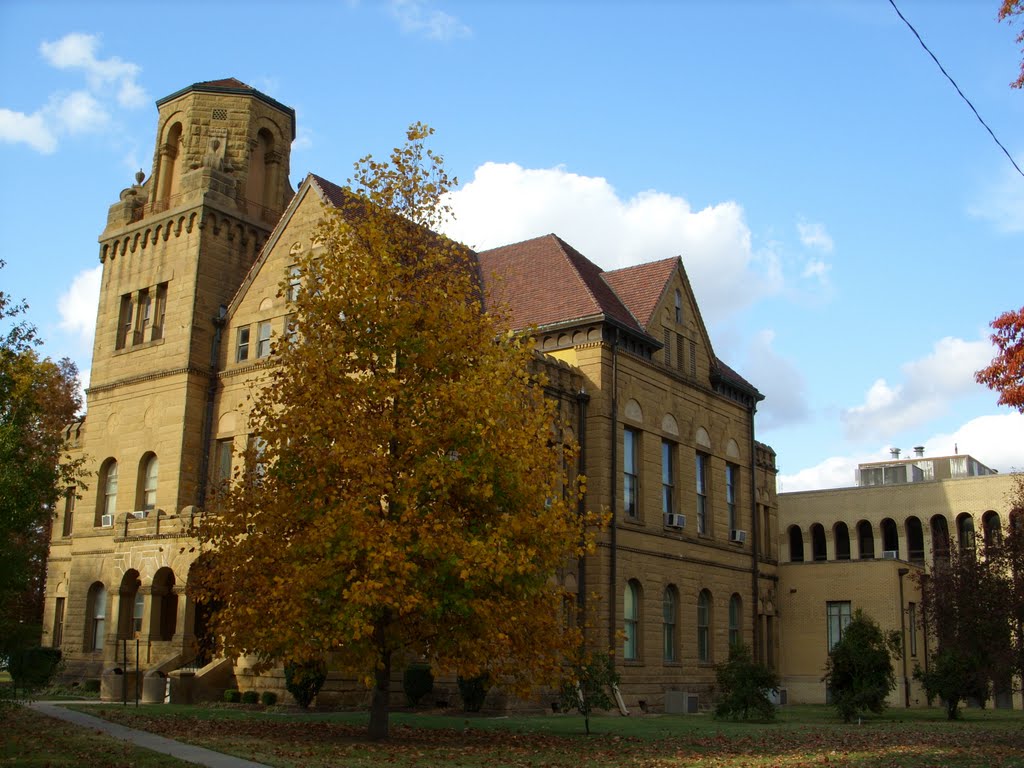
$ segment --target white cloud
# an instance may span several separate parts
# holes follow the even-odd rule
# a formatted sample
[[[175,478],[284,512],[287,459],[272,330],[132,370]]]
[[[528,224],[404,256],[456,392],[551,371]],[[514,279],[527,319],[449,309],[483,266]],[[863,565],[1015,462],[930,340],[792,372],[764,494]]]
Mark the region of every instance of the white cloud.
[[[969,204],[967,209],[970,216],[990,222],[1000,231],[1010,233],[1018,233],[1024,231],[1024,180],[1013,169],[1003,169],[1000,178],[980,193],[975,201]]]
[[[90,353],[95,329],[102,273],[102,264],[79,273],[74,277],[68,289],[59,296],[57,304],[61,319],[59,327],[64,330],[78,335],[83,344]]]
[[[804,378],[795,365],[777,353],[772,347],[776,334],[770,330],[762,330],[753,337],[744,371],[766,397],[758,409],[758,428],[768,429],[798,423],[807,419],[809,412]]]
[[[831,253],[834,248],[834,243],[831,237],[826,230],[824,224],[800,221],[796,224],[800,239],[805,247],[812,248],[827,253]]]
[[[925,423],[945,411],[950,401],[977,388],[973,373],[989,362],[993,354],[991,344],[986,340],[971,342],[947,336],[936,343],[930,355],[902,365],[903,383],[892,384],[881,378],[875,381],[866,394],[864,403],[844,411],[842,417],[848,438],[856,440],[869,439],[882,439]]]
[[[85,74],[89,90],[76,90],[51,94],[45,106],[31,113],[0,108],[0,142],[23,143],[45,155],[57,151],[60,136],[99,132],[108,128],[113,119],[106,103],[112,90],[116,93],[116,100],[121,107],[132,108],[147,104],[148,96],[136,79],[140,71],[138,65],[113,57],[102,60],[95,56],[100,42],[96,36],[73,32],[54,42],[41,42],[40,51],[48,63],[61,70],[82,70]]]
[[[57,139],[53,132],[47,124],[46,117],[40,112],[36,112],[30,115],[6,109],[0,107],[0,141],[7,143],[25,143],[40,153],[47,154],[53,153],[57,147]]]
[[[106,59],[100,59],[96,56],[100,43],[98,36],[81,33],[71,33],[56,41],[40,43],[40,52],[51,65],[59,69],[78,69],[84,72],[90,87],[94,91],[101,91],[109,82],[117,85],[117,101],[122,107],[131,108],[144,106],[148,99],[146,92],[136,82],[141,69],[137,64],[125,61],[116,56]]]
[[[457,18],[440,10],[431,8],[422,0],[391,0],[389,7],[390,14],[399,24],[404,33],[421,35],[428,39],[443,41],[468,37],[472,34],[471,29]]]
[[[445,227],[446,234],[481,250],[555,232],[604,269],[613,269],[681,254],[706,321],[715,321],[782,289],[781,267],[772,249],[755,250],[742,206],[728,201],[695,212],[684,198],[654,191],[643,192],[628,200],[622,199],[605,178],[576,175],[562,168],[525,169],[515,163],[487,163],[476,169],[473,179],[451,195],[450,202],[458,218]]]
[[[969,454],[984,464],[1003,473],[1024,470],[1024,449],[1020,437],[1024,432],[1024,415],[1016,412],[982,416],[968,421],[953,432],[933,435],[923,442],[926,457]],[[831,457],[814,466],[790,474],[782,473],[778,476],[777,486],[779,493],[853,486],[856,482],[856,470],[859,463],[882,461],[890,459],[890,446],[883,446],[871,453]],[[905,446],[909,450],[915,446]]]
[[[104,128],[110,121],[110,116],[100,103],[91,95],[84,91],[76,91],[56,101],[50,109],[61,126],[67,133],[74,134],[94,132]]]

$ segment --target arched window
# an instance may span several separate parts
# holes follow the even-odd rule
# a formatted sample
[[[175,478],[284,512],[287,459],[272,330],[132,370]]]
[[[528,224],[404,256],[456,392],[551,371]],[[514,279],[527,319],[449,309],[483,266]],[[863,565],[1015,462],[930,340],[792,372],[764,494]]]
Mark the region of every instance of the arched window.
[[[990,510],[985,512],[982,519],[984,540],[986,548],[998,548],[1002,541],[1001,522],[999,516],[995,511]]]
[[[136,633],[141,633],[144,604],[144,597],[140,591],[141,584],[138,571],[130,569],[124,573],[121,583],[119,593],[118,618],[118,639],[132,639]]]
[[[698,661],[704,663],[710,663],[712,659],[711,637],[712,603],[711,593],[707,590],[702,590],[699,595],[697,606],[697,639]]]
[[[870,522],[863,520],[857,524],[859,552],[860,559],[874,559],[874,547],[873,530]]]
[[[86,610],[85,651],[100,651],[104,648],[105,630],[106,602],[107,595],[103,582],[95,582],[89,587]]]
[[[180,153],[180,147],[183,129],[181,122],[174,122],[166,133],[166,139],[159,149],[158,193],[156,210],[165,210],[172,205],[172,199],[178,192],[181,162]]]
[[[835,544],[835,556],[836,560],[850,560],[851,554],[849,529],[845,522],[840,521],[834,525],[833,532]]]
[[[672,662],[678,661],[678,632],[677,625],[678,603],[678,592],[675,586],[670,585],[664,590],[663,601],[663,661]]]
[[[881,521],[880,526],[882,537],[883,551],[896,553],[891,557],[899,558],[899,548],[898,531],[897,526],[894,520],[890,518],[886,518]]]
[[[905,522],[905,533],[907,541],[908,555],[909,559],[914,562],[924,562],[924,542],[922,525],[920,519],[915,516],[909,516]]]
[[[958,516],[956,521],[959,547],[962,554],[966,553],[973,552],[975,548],[975,533],[973,517],[968,513],[963,513]]]
[[[950,540],[947,519],[942,515],[934,515],[930,521],[933,557],[937,559],[948,558],[950,549]]]
[[[792,525],[788,530],[789,538],[790,562],[804,562],[804,557],[802,531],[798,525]]]
[[[740,644],[742,640],[742,599],[739,594],[734,594],[730,597],[729,608],[729,640],[730,648]]]
[[[812,559],[815,561],[823,561],[827,560],[827,550],[826,539],[824,529],[821,524],[816,523],[811,526],[810,531],[812,547]]]
[[[638,581],[632,580],[627,583],[624,593],[624,643],[623,658],[628,661],[634,661],[639,659],[639,631],[640,609],[640,587]]]
[[[161,567],[154,575],[152,589],[150,636],[163,641],[170,641],[175,634],[178,608],[178,596],[174,593],[175,578],[172,570],[168,567]]]
[[[103,515],[110,515],[109,521],[111,525],[116,511],[118,487],[118,467],[116,459],[108,458],[100,469],[98,501],[95,525],[103,525]]]
[[[136,509],[150,511],[156,508],[159,465],[158,457],[152,452],[145,454],[140,464]]]

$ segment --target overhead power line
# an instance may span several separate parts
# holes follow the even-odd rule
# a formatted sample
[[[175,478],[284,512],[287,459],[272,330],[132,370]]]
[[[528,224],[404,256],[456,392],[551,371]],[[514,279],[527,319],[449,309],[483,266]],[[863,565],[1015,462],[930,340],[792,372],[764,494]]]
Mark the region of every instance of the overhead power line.
[[[933,52],[927,46],[915,28],[903,15],[893,0],[888,0],[899,17],[907,26],[917,39],[920,44],[936,64],[942,73],[954,87],[959,95],[968,106],[996,144],[1006,156],[1019,174],[1024,178],[1024,173],[1005,147],[999,140],[971,102],[962,91],[956,82],[947,72]]]

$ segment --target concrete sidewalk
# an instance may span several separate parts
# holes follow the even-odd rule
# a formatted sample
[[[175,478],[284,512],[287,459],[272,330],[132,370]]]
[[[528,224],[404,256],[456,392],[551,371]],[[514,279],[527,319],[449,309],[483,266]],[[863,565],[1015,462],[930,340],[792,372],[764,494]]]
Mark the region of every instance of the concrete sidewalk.
[[[86,702],[58,702],[36,701],[29,704],[31,708],[48,716],[69,722],[79,726],[102,732],[115,738],[156,752],[174,757],[187,762],[212,768],[269,768],[263,764],[228,755],[204,748],[176,741],[154,734],[130,728],[80,712],[68,709],[61,705],[71,703],[78,704]]]

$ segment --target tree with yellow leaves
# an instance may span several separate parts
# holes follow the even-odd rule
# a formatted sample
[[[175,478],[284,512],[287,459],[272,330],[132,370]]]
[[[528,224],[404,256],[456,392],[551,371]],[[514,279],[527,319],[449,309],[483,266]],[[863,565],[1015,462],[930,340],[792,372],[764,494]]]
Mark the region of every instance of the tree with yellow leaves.
[[[372,690],[370,738],[386,738],[392,670],[412,659],[426,659],[438,670],[469,676],[483,673],[522,694],[538,683],[556,683],[563,658],[580,643],[579,633],[563,620],[565,595],[552,576],[583,553],[594,518],[576,512],[580,479],[572,476],[574,446],[557,440],[556,411],[535,371],[532,340],[509,334],[499,313],[487,312],[474,253],[434,233],[448,213],[442,201],[452,185],[439,158],[424,146],[431,129],[415,123],[388,162],[360,159],[343,204],[328,213],[316,234],[320,246],[298,264],[303,282],[294,303],[294,334],[279,340],[266,386],[256,395],[250,424],[261,454],[208,513],[199,533],[206,560],[195,588],[198,599],[219,607],[212,621],[228,655],[254,654],[263,667],[328,659],[331,668],[365,681]]]

